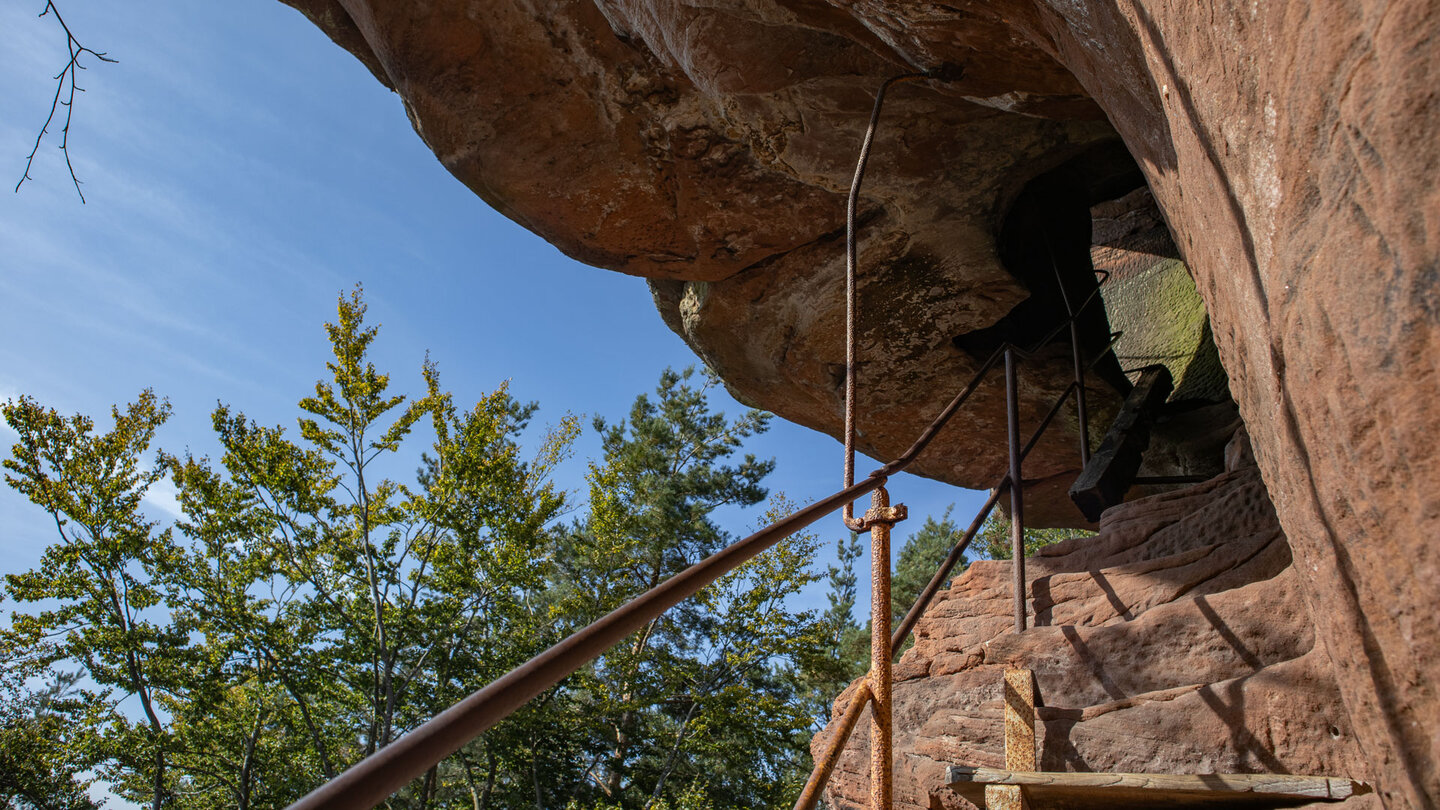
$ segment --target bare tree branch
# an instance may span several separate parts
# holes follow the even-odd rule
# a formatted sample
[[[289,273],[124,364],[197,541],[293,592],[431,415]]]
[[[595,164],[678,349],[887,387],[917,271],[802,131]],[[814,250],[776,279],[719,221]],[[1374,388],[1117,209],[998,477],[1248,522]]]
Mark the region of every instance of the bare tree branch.
[[[29,173],[38,150],[60,108],[64,107],[65,113],[59,148],[64,154],[67,168],[83,205],[85,199],[72,163],[68,146],[68,137],[73,116],[73,106],[76,92],[85,92],[76,82],[78,71],[87,69],[79,61],[86,53],[102,62],[115,63],[119,60],[110,58],[103,52],[97,52],[82,45],[73,34],[61,16],[53,0],[47,0],[46,6],[39,16],[53,15],[66,35],[69,59],[62,71],[56,75],[56,88],[49,113],[31,151],[28,156],[22,177],[15,187],[17,193],[26,180],[31,179]]]

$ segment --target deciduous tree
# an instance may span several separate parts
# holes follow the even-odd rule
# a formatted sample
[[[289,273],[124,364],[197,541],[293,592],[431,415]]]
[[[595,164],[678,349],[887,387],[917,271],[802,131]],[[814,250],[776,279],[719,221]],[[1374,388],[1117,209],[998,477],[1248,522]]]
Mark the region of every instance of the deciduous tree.
[[[18,438],[5,464],[7,483],[51,515],[59,540],[45,551],[37,568],[5,576],[6,590],[13,600],[47,606],[34,613],[12,613],[10,626],[0,642],[10,649],[43,648],[51,663],[78,662],[113,706],[132,699],[138,704],[138,720],[116,709],[103,718],[107,760],[130,774],[143,775],[143,784],[132,787],[156,810],[167,800],[167,760],[170,738],[160,705],[162,696],[183,689],[189,638],[170,616],[164,600],[164,584],[177,553],[170,533],[144,517],[140,504],[150,486],[164,475],[163,466],[147,465],[144,457],[157,429],[171,413],[168,404],[147,390],[124,410],[112,408],[113,428],[101,434],[88,416],[65,417],[27,397],[0,405],[0,411]]]
[[[0,640],[3,787],[13,806],[82,810],[86,782],[71,776],[93,766],[123,797],[159,808],[280,808],[559,639],[731,542],[720,513],[759,505],[773,464],[742,452],[744,442],[764,431],[769,416],[753,410],[728,419],[707,400],[715,379],[668,371],[621,423],[596,420],[604,455],[590,466],[588,508],[572,525],[560,526],[566,498],[549,480],[578,430],[567,417],[526,458],[518,439],[536,412],[500,387],[468,410],[458,408],[429,361],[421,367],[422,393],[413,399],[391,392],[390,378],[368,359],[375,336],[359,288],[339,299],[326,375],[299,404],[298,427],[267,426],[224,404],[212,413],[219,457],[148,453],[169,406],[150,391],[112,413],[114,427],[101,431],[85,416],[66,417],[23,396],[2,409],[19,438],[6,465],[8,483],[50,513],[59,536],[35,570],[7,575],[5,595],[41,609],[14,613]],[[826,613],[796,609],[795,596],[817,578],[810,566],[819,540],[804,532],[782,542],[656,620],[402,790],[393,807],[669,809],[785,806],[808,768],[807,747],[815,716],[815,673],[827,665],[855,587]],[[147,517],[141,505],[150,487],[169,475],[183,516],[166,528]],[[27,692],[21,687],[64,672],[81,672],[48,693]],[[795,509],[777,495],[763,524]],[[419,461],[414,478],[395,477],[407,457]]]

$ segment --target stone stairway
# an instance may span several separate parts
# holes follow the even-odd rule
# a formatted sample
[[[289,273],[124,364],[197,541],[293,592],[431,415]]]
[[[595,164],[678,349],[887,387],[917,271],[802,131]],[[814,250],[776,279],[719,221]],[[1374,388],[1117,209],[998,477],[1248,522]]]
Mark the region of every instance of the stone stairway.
[[[1315,644],[1310,608],[1300,597],[1289,547],[1257,471],[1245,453],[1231,452],[1230,470],[1206,483],[1116,506],[1105,513],[1097,537],[1069,540],[1045,550],[1027,563],[1032,629],[1013,634],[1009,562],[977,561],[943,591],[916,628],[916,643],[895,666],[895,808],[971,808],[971,804],[948,786],[950,766],[1004,767],[1002,676],[1007,667],[1030,668],[1037,678],[1039,768],[1043,771],[1172,774],[1235,773],[1330,774],[1363,778],[1367,772],[1340,701],[1328,658]],[[828,805],[836,810],[868,807],[868,722],[863,718],[830,782]],[[1372,807],[1373,794],[1344,801],[1346,809]],[[837,716],[856,691],[853,685],[836,700]],[[811,745],[819,751],[834,729],[826,728]]]

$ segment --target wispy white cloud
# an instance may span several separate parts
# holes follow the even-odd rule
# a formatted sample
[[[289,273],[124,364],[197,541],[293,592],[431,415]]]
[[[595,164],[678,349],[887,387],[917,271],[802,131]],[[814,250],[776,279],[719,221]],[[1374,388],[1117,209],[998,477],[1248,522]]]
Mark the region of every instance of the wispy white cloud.
[[[144,503],[161,512],[171,520],[177,520],[183,517],[183,511],[178,500],[178,494],[172,481],[168,478],[162,478],[148,489],[143,499]]]

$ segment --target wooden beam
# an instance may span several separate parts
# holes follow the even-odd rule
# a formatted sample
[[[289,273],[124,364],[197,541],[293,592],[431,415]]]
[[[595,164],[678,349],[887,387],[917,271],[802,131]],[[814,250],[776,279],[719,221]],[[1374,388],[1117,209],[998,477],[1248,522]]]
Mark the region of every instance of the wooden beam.
[[[1273,774],[1217,774],[1183,775],[1163,774],[1019,772],[995,769],[952,766],[949,771],[949,788],[975,804],[988,803],[991,787],[1006,786],[1020,788],[1030,805],[1040,810],[1091,810],[1152,807],[1183,808],[1232,807],[1263,808],[1295,807],[1319,801],[1339,801],[1370,791],[1368,786],[1343,777],[1277,775]]]
[[[1170,372],[1163,366],[1156,365],[1144,368],[1111,427],[1069,491],[1070,497],[1090,521],[1097,522],[1105,509],[1121,502],[1134,481],[1150,439],[1150,423],[1153,415],[1166,401],[1173,387]]]
[[[1035,680],[1033,672],[1028,669],[1006,669],[1004,677],[1004,736],[1006,768],[1011,771],[1037,771],[1035,725]]]

